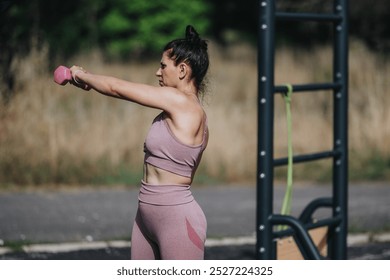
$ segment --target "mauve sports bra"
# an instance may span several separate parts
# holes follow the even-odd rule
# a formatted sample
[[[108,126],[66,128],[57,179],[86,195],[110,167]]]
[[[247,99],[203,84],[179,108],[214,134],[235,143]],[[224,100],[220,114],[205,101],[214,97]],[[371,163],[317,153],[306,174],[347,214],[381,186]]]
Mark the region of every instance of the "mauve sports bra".
[[[200,161],[201,156],[206,147],[207,125],[207,121],[206,121],[204,130],[202,144],[193,146],[184,144],[180,140],[176,138],[163,116],[163,112],[154,119],[145,141],[144,146],[145,157],[144,161],[147,163],[159,168],[182,176],[191,178],[193,173]]]

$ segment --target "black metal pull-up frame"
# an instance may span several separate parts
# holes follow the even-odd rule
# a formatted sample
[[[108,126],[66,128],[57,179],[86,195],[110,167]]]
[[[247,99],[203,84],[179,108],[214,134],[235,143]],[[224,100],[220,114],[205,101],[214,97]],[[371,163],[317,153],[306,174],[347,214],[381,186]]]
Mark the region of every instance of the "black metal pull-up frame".
[[[284,234],[292,234],[298,244],[302,254],[307,259],[322,259],[308,232],[309,229],[328,225],[328,259],[347,259],[347,237],[348,225],[347,221],[348,199],[348,57],[348,0],[333,0],[333,13],[327,14],[291,13],[277,12],[275,6],[275,0],[259,0],[258,54],[258,143],[257,166],[257,193],[256,254],[258,259],[272,259],[276,257],[274,239]],[[294,93],[305,92],[330,91],[333,95],[334,110],[333,115],[333,149],[312,154],[296,155],[292,158],[294,163],[304,162],[329,158],[333,158],[333,181],[332,198],[319,198],[310,203],[298,218],[273,213],[273,196],[274,166],[287,165],[287,158],[274,159],[273,145],[274,135],[274,94],[287,92],[287,86],[275,86],[274,81],[275,43],[275,20],[300,21],[312,21],[328,23],[333,25],[334,36],[333,41],[333,81],[328,83],[297,85],[292,85]],[[310,215],[320,207],[332,208],[332,217],[311,224]],[[274,232],[274,225],[288,225],[289,229],[283,232]]]

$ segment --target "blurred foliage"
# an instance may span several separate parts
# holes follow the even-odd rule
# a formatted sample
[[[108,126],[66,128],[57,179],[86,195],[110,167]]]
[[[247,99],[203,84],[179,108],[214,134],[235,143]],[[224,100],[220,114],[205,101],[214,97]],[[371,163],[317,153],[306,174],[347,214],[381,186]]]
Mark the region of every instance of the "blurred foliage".
[[[66,1],[54,0],[0,0],[0,91],[3,99],[8,100],[13,88],[15,77],[11,65],[14,57],[27,54],[32,50],[48,46],[50,70],[56,63],[83,51],[89,51],[92,47],[101,49],[107,58],[147,58],[160,51],[164,44],[175,38],[184,36],[184,29],[187,24],[193,24],[201,35],[211,37],[223,45],[247,39],[255,44],[257,40],[259,0],[240,1],[234,0],[155,0],[151,1],[141,0],[70,0]],[[377,0],[374,5],[368,0],[349,0],[350,34],[362,40],[374,50],[386,53],[390,46],[390,25],[386,23],[390,13],[387,0]],[[325,43],[332,38],[332,29],[326,24],[304,23],[292,24],[283,21],[277,25],[277,41],[290,45],[294,44],[307,47]],[[333,11],[333,1],[313,0],[275,0],[277,11],[283,11],[324,13]]]
[[[103,8],[98,14],[100,20],[98,24],[98,28],[100,35],[99,39],[100,43],[110,56],[119,57],[123,57],[140,54],[147,52],[159,52],[165,44],[174,38],[180,38],[184,37],[185,26],[189,24],[194,25],[200,34],[204,34],[209,26],[209,19],[208,15],[209,7],[204,1],[200,0],[184,1],[180,0],[162,1],[164,0],[155,1],[133,0],[134,1],[120,0],[106,2]]]
[[[190,24],[195,26],[202,35],[209,35],[224,43],[232,36],[225,36],[232,30],[240,34],[239,39],[249,38],[256,42],[258,19],[258,0],[250,0],[243,2],[235,0],[173,0],[169,1],[159,0],[150,1],[140,0],[70,0],[66,1],[52,0],[0,0],[0,36],[2,53],[11,48],[14,53],[27,52],[33,47],[38,47],[44,43],[49,43],[51,56],[70,56],[85,48],[100,46],[111,56],[128,56],[131,52],[135,55],[159,51],[166,42],[174,38],[183,36],[185,25]],[[389,16],[388,0],[377,0],[374,5],[365,0],[350,1],[350,34],[361,38],[374,49],[387,50],[390,46],[390,25],[384,24]],[[320,42],[332,34],[324,25],[296,24],[284,23],[280,25],[278,37],[290,42]],[[275,0],[277,11],[312,12],[332,12],[334,1],[312,0]]]
[[[209,35],[223,43],[229,40],[231,31],[238,33],[237,40],[250,39],[256,42],[259,0],[250,0],[243,2],[235,0],[173,0],[169,1],[159,0],[150,1],[140,0],[70,0],[66,1],[52,0],[0,0],[0,41],[2,53],[8,48],[17,53],[24,52],[48,42],[52,56],[70,56],[87,47],[100,47],[112,56],[127,56],[131,53],[140,54],[159,51],[164,44],[171,39],[183,36],[185,26],[192,23],[202,35]],[[387,0],[377,0],[374,5],[365,0],[350,1],[350,35],[361,38],[374,49],[385,50],[390,47],[390,25],[385,23],[390,14]],[[322,24],[297,24],[283,23],[278,30],[278,37],[290,42],[320,42],[331,35],[331,31]],[[313,0],[276,0],[277,11],[308,12],[322,13],[333,11],[333,1]]]
[[[47,42],[52,55],[70,56],[87,47],[95,47],[100,46],[114,56],[126,55],[130,52],[136,52],[140,53],[160,50],[164,44],[176,37],[183,37],[186,24],[193,24],[202,35],[209,27],[208,6],[203,0],[191,0],[187,1],[175,0],[168,1],[158,0],[153,1],[135,0],[130,1],[124,0],[71,0],[67,1],[51,0],[16,0],[14,1],[5,1],[12,4],[2,20],[2,25],[8,25],[7,29],[2,30],[2,39],[11,43],[15,52],[23,52]]]

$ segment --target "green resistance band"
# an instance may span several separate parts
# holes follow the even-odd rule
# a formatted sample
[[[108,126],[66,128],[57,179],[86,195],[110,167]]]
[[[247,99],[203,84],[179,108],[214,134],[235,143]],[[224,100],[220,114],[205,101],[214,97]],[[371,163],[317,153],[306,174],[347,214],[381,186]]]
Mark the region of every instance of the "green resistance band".
[[[287,182],[285,195],[283,201],[281,212],[282,215],[289,215],[291,211],[292,190],[293,182],[293,159],[292,136],[292,124],[291,109],[291,105],[293,89],[292,85],[287,84],[287,93],[283,95],[286,107],[287,130],[288,152],[288,157],[287,178]],[[285,229],[286,227],[280,227],[280,229]]]

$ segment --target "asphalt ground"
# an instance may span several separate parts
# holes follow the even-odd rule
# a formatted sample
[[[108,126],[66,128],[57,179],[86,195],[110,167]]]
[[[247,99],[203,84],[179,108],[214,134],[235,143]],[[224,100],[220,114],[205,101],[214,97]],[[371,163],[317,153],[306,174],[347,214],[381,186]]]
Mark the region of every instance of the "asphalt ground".
[[[96,188],[82,187],[84,188],[69,188],[14,191],[1,191],[0,196],[0,259],[70,259],[74,260],[91,259],[129,259],[131,247],[129,243],[132,224],[137,207],[138,189],[134,187]],[[254,241],[256,208],[256,190],[254,186],[230,186],[193,187],[194,196],[203,209],[208,220],[208,238],[205,259],[255,259]],[[390,239],[386,233],[390,228],[390,187],[385,183],[361,183],[349,185],[349,214],[348,259],[390,259]],[[323,185],[295,184],[293,194],[292,215],[298,215],[309,202],[318,197],[331,196],[331,187]],[[275,186],[274,210],[280,209],[285,188],[281,186]],[[317,213],[319,219],[329,215],[328,209]]]

